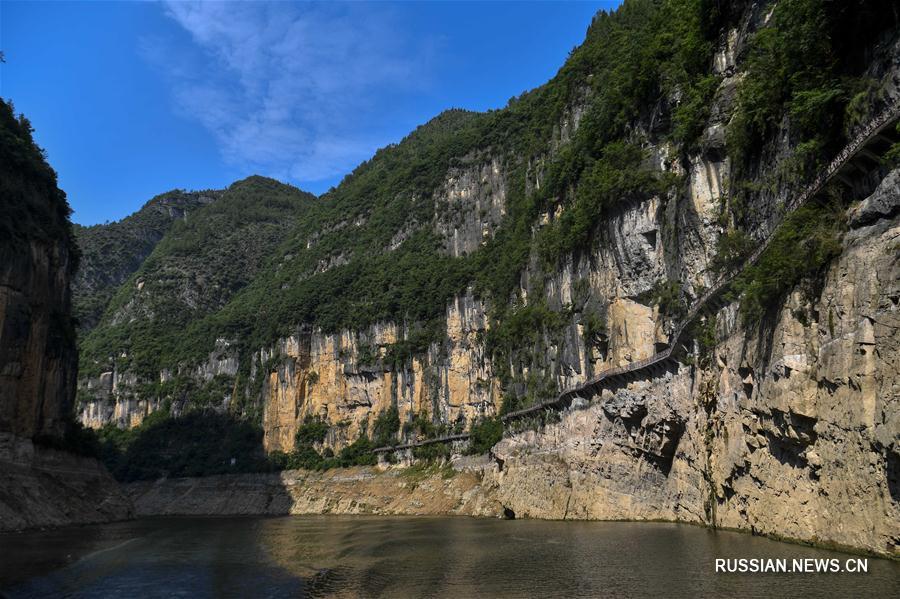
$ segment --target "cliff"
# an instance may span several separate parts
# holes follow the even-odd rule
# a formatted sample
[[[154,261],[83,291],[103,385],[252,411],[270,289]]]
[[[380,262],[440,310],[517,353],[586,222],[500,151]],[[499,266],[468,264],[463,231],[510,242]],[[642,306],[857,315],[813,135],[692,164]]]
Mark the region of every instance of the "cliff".
[[[0,263],[0,364],[0,431],[25,438],[38,436],[61,437],[65,431],[66,419],[73,405],[77,360],[74,331],[70,315],[69,281],[77,266],[78,252],[72,240],[68,218],[69,210],[64,194],[57,188],[55,174],[46,163],[31,138],[31,127],[27,120],[13,116],[12,107],[4,102],[2,106],[2,204],[2,259]]]
[[[31,138],[31,126],[24,117],[15,118],[11,104],[0,102],[0,286],[0,479],[0,529],[17,528],[123,517],[129,510],[127,501],[120,495],[111,477],[97,462],[50,449],[47,445],[65,445],[71,437],[77,362],[74,327],[71,319],[69,283],[78,261],[78,253],[71,236],[68,205],[64,193],[57,188],[55,176]],[[97,507],[98,502],[112,498],[107,507]],[[78,482],[70,481],[69,471]]]
[[[893,171],[872,195],[853,210],[840,257],[829,266],[820,289],[811,300],[797,290],[771,316],[748,334],[741,326],[736,302],[719,312],[716,324],[719,341],[703,363],[675,366],[656,375],[610,387],[587,406],[563,412],[558,422],[502,440],[493,451],[501,467],[495,475],[501,502],[525,517],[588,519],[661,519],[689,521],[865,549],[877,553],[897,555],[900,518],[898,499],[898,399],[896,388],[898,334],[897,311],[898,275],[897,244],[900,233],[900,171]]]
[[[677,348],[677,358],[600,391],[585,389],[562,412],[551,408],[508,423],[481,486],[516,514],[533,517],[675,519],[858,547],[884,555],[898,552],[897,289],[897,136],[888,128],[800,209],[794,200],[865,127],[900,99],[898,22],[889,2],[858,6],[803,0],[772,3],[626,2],[616,13],[597,15],[583,42],[552,81],[485,115],[451,110],[374,156],[298,218],[249,283],[210,314],[185,320],[174,353],[155,355],[139,370],[116,337],[128,329],[109,312],[83,357],[96,365],[80,381],[82,419],[93,426],[134,424],[154,409],[176,414],[209,404],[260,425],[266,449],[326,457],[378,436],[378,423],[395,408],[400,422],[387,438],[390,444],[473,430],[494,418],[548,402],[604,372]],[[716,308],[693,320],[676,348],[672,337],[687,313],[722,276],[741,271]],[[744,269],[745,258],[765,240],[772,240],[760,260]],[[121,291],[124,305],[140,295],[132,288]],[[173,372],[182,375],[179,384],[160,386]]]

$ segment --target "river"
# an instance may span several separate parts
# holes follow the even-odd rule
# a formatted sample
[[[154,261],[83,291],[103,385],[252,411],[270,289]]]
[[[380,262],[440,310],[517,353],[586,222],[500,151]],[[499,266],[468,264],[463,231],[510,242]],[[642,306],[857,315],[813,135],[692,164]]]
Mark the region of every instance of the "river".
[[[754,536],[676,524],[654,523],[511,521],[457,517],[440,518],[323,516],[291,516],[271,518],[162,518],[34,532],[0,535],[0,588],[4,597],[371,597],[776,597],[900,597],[900,563],[869,557],[867,573],[715,573],[715,559],[747,558],[786,559],[788,566],[803,558],[832,559],[838,567],[856,566],[857,556],[782,543]]]

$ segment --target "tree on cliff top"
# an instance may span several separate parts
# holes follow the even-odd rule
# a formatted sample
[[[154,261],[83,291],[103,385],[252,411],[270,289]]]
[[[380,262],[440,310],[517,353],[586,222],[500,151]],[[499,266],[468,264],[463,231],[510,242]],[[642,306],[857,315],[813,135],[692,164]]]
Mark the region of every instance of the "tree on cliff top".
[[[57,185],[57,175],[47,162],[45,152],[32,140],[33,126],[23,114],[16,117],[12,102],[0,99],[0,244],[15,249],[31,241],[54,242],[63,241],[69,253],[69,271],[74,272],[77,266],[78,251],[74,242],[69,217],[71,213],[65,194]]]

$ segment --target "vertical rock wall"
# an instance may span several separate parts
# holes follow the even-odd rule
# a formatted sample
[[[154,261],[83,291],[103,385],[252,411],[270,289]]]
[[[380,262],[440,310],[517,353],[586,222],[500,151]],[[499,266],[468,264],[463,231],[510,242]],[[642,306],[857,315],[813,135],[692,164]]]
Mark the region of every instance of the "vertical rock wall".
[[[484,306],[469,293],[456,298],[447,308],[445,340],[432,344],[425,356],[413,357],[396,364],[388,362],[388,348],[400,338],[397,325],[377,325],[362,333],[345,332],[338,335],[324,335],[318,332],[304,332],[280,341],[274,348],[261,352],[259,363],[266,365],[263,425],[267,450],[293,450],[297,428],[307,416],[320,417],[332,425],[325,445],[338,449],[369,430],[377,415],[393,405],[398,406],[401,422],[408,422],[420,414],[441,422],[466,426],[482,416],[494,414],[499,405],[499,390],[479,337],[487,327]]]
[[[130,514],[130,505],[104,468],[94,460],[47,448],[47,444],[64,444],[71,424],[77,372],[74,324],[70,312],[70,283],[77,257],[72,242],[65,195],[57,188],[55,175],[31,138],[31,127],[23,117],[15,117],[11,105],[0,100],[0,531],[124,518]]]
[[[501,501],[518,515],[545,518],[682,520],[863,549],[896,556],[900,550],[900,361],[900,170],[887,176],[873,195],[849,211],[851,228],[845,239],[843,254],[830,266],[820,292],[811,304],[800,291],[792,294],[773,318],[749,327],[740,322],[735,304],[719,314],[719,343],[707,364],[682,366],[657,377],[606,391],[585,408],[564,413],[559,423],[508,437],[494,448],[498,466],[490,473]]]
[[[61,436],[74,399],[77,359],[73,333],[69,319],[70,298],[69,293],[70,256],[68,245],[62,240],[55,243],[34,241],[18,248],[0,250],[0,431],[26,438],[38,436]]]

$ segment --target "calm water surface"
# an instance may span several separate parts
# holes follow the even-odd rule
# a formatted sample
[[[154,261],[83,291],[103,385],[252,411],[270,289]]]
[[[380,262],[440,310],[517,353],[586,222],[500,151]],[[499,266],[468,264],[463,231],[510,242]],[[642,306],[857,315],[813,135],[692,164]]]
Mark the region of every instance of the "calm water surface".
[[[11,597],[303,597],[763,597],[900,597],[900,563],[869,558],[867,574],[715,574],[714,558],[839,558],[842,564],[850,556],[743,535],[674,524],[513,521],[459,518],[320,517],[223,519],[154,519],[33,533],[0,535],[0,595]]]

